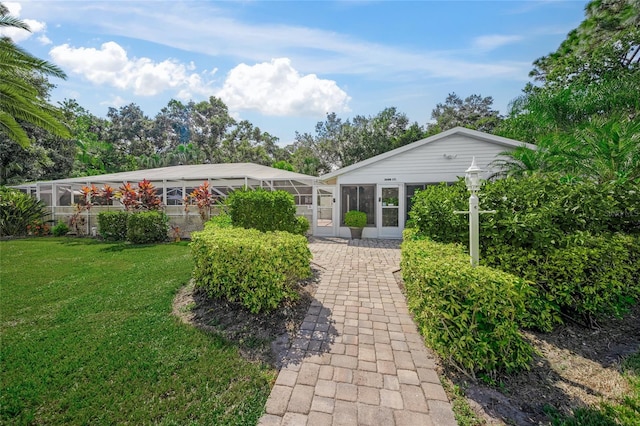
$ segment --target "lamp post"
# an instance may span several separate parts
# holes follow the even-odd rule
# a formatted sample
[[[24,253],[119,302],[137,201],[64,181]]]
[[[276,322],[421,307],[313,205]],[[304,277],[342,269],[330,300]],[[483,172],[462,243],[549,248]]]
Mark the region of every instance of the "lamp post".
[[[472,164],[465,172],[465,182],[468,190],[471,194],[469,200],[469,232],[470,238],[469,243],[470,249],[471,265],[475,267],[479,262],[479,205],[477,193],[480,188],[480,173],[483,171],[476,165],[475,158],[473,156]]]
[[[477,165],[473,156],[472,164],[465,172],[465,181],[467,188],[471,194],[469,200],[469,211],[454,211],[455,214],[469,214],[469,241],[471,265],[474,267],[479,264],[479,213],[496,213],[496,210],[486,211],[479,211],[479,202],[477,194],[480,188],[480,174],[482,171]]]

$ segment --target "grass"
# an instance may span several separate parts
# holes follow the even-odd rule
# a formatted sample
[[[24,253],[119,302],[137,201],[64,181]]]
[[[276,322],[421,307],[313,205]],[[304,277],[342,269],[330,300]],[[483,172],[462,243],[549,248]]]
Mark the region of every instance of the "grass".
[[[255,424],[261,414],[277,372],[263,366],[242,360],[234,344],[181,323],[171,315],[171,304],[176,291],[188,282],[193,267],[189,250],[185,244],[167,244],[148,246],[106,244],[86,239],[42,238],[0,242],[0,424],[195,424],[242,425]]]

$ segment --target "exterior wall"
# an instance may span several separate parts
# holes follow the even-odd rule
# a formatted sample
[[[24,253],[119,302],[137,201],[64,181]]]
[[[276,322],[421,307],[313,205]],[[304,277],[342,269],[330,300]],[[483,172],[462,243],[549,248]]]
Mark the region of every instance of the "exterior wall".
[[[184,212],[184,206],[166,206],[162,209],[167,215],[169,219],[169,226],[168,235],[172,240],[179,234],[182,239],[189,239],[191,232],[203,230],[204,224],[195,206],[191,206],[189,213]],[[89,212],[83,211],[80,215],[80,221],[79,232],[83,235],[92,235],[94,229],[97,233],[98,221],[98,213],[105,211],[123,211],[124,209],[119,206],[93,206]],[[62,207],[50,207],[49,214],[43,219],[54,225],[59,221],[70,224],[72,216],[76,213],[75,207],[67,206]],[[306,217],[311,224],[313,210],[308,206],[296,206],[297,210],[297,215]],[[219,212],[217,207],[212,207],[212,215],[217,215]]]
[[[400,210],[401,219],[399,228],[404,229],[404,217],[406,213],[406,200],[404,193],[406,184],[414,184],[448,182],[454,182],[464,176],[474,157],[478,166],[485,171],[483,178],[487,177],[492,173],[489,164],[499,158],[499,154],[510,149],[505,146],[477,139],[461,134],[455,134],[448,137],[428,143],[421,146],[337,176],[335,180],[336,202],[341,203],[340,193],[342,185],[357,185],[376,184],[378,196],[382,185],[399,185],[401,194],[400,201],[401,205]],[[363,231],[363,238],[389,238],[381,235],[379,214],[381,210],[378,205],[376,216],[377,227],[366,227]],[[347,238],[351,237],[349,228],[340,225],[337,229],[337,236]],[[338,216],[337,221],[341,221],[341,206],[337,205]],[[402,238],[398,232],[393,238]]]
[[[465,174],[475,155],[477,165],[484,170],[489,170],[489,165],[500,153],[509,149],[506,147],[476,139],[463,135],[452,135],[451,137],[435,141],[345,174],[338,177],[338,185],[347,184],[382,183],[424,183],[453,182]]]

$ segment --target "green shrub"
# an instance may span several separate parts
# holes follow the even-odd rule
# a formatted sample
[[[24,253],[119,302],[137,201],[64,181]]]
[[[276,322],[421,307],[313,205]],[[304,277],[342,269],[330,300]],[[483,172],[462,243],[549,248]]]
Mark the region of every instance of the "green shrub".
[[[611,315],[620,316],[640,299],[640,237],[620,234],[593,235],[583,232],[564,237],[560,243],[561,247],[545,251],[517,248],[506,250],[500,247],[490,248],[485,257],[485,263],[498,265],[501,269],[517,275],[535,283],[533,288],[536,295],[527,307],[529,312],[522,325],[548,331],[556,324],[561,322],[560,314],[592,324],[600,318]]]
[[[416,229],[422,234],[435,241],[446,243],[456,242],[461,243],[468,241],[468,217],[464,215],[454,214],[454,211],[468,211],[468,199],[469,195],[463,181],[459,181],[451,186],[444,183],[437,185],[430,185],[416,194],[413,198],[413,205],[410,214],[411,227]]]
[[[351,227],[358,228],[362,228],[366,226],[367,222],[367,217],[365,212],[355,210],[351,210],[347,212],[346,211],[344,221],[346,226]]]
[[[208,225],[208,223],[211,223],[215,226],[221,228],[233,227],[231,217],[227,214],[223,212],[215,216],[212,216],[210,220],[207,222],[205,222],[205,230]]]
[[[264,233],[254,229],[247,229],[236,227],[222,228],[209,221],[203,231],[192,233],[191,247],[195,265],[193,277],[197,287],[204,289],[210,297],[222,298],[239,303],[254,313],[273,310],[278,307],[283,300],[297,298],[296,286],[297,280],[311,276],[310,262],[311,257],[306,238],[286,232],[272,232]]]
[[[520,179],[511,178],[486,183],[479,195],[481,208],[496,210],[496,214],[482,215],[480,222],[481,264],[501,269],[535,283],[533,290],[535,295],[528,303],[528,311],[522,325],[548,331],[562,321],[561,315],[568,315],[591,322],[609,314],[620,315],[628,306],[639,298],[630,278],[633,274],[633,260],[639,257],[637,245],[620,237],[612,237],[612,231],[624,230],[629,233],[635,233],[637,229],[640,200],[636,184],[568,182],[553,176],[534,176]],[[463,181],[450,186],[431,186],[415,195],[411,218],[420,233],[436,241],[468,244],[468,216],[453,214],[454,210],[467,210],[466,204],[468,197]]]
[[[267,191],[262,189],[252,190],[243,190],[233,191],[227,198],[226,203],[234,226],[257,229],[264,232],[271,231],[284,231],[295,233],[297,225],[296,219],[296,208],[294,199],[292,195],[285,191]]]
[[[162,242],[168,240],[168,219],[165,213],[160,211],[136,212],[128,215],[127,224],[127,241],[136,244],[144,244]]]
[[[310,228],[310,224],[308,219],[306,217],[302,216],[296,216],[296,225],[295,232],[293,233],[300,235],[306,235]]]
[[[4,187],[0,187],[0,236],[22,236],[27,234],[29,227],[38,222],[41,222],[43,217],[47,214],[47,209],[43,202],[37,200],[31,196],[15,189]]]
[[[509,178],[485,183],[479,194],[481,210],[497,210],[495,214],[482,215],[480,222],[481,232],[481,248],[485,250],[490,247],[501,246],[547,249],[560,246],[563,237],[578,232],[589,232],[593,234],[612,232],[640,233],[640,189],[637,183],[615,183],[597,184],[593,182],[566,182],[556,176],[532,176],[525,178]],[[454,214],[455,210],[468,211],[468,193],[461,179],[453,185],[439,185],[429,186],[414,196],[410,215],[412,223],[419,229],[420,233],[436,241],[468,244],[468,215]]]
[[[106,241],[125,241],[127,238],[127,225],[129,213],[125,211],[107,211],[98,213],[98,232]]]
[[[65,223],[61,221],[59,221],[52,229],[52,234],[57,237],[65,236],[69,231],[69,226]]]
[[[525,302],[532,293],[528,285],[522,278],[484,266],[472,267],[464,248],[459,245],[438,243],[427,239],[419,239],[414,230],[405,230],[401,251],[401,267],[407,295],[408,304],[428,345],[446,360],[471,374],[481,371],[491,372],[496,370],[513,371],[529,367],[533,350],[518,330],[518,324],[525,313]]]

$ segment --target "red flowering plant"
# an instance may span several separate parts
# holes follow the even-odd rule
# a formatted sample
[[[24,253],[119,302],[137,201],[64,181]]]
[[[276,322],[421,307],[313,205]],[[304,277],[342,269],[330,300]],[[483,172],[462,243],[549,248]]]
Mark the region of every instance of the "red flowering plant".
[[[193,190],[188,196],[184,198],[185,210],[188,212],[189,205],[196,205],[198,209],[201,219],[204,221],[208,220],[211,216],[211,207],[217,202],[217,198],[212,194],[209,183],[205,181],[198,187]]]
[[[80,190],[81,200],[75,206],[75,212],[71,217],[69,223],[70,227],[79,235],[85,222],[81,216],[81,212],[88,211],[95,205],[109,205],[114,198],[114,189],[110,186],[106,184],[100,190],[94,183],[90,186],[83,186]]]
[[[28,225],[27,226],[27,231],[29,235],[38,236],[44,236],[49,234],[50,233],[50,229],[48,225],[44,223],[40,220],[37,220],[32,223]]]
[[[130,183],[126,182],[120,187],[118,192],[113,196],[119,199],[127,211],[138,210],[159,210],[162,206],[162,200],[158,195],[155,186],[149,181],[145,179],[134,188]]]

